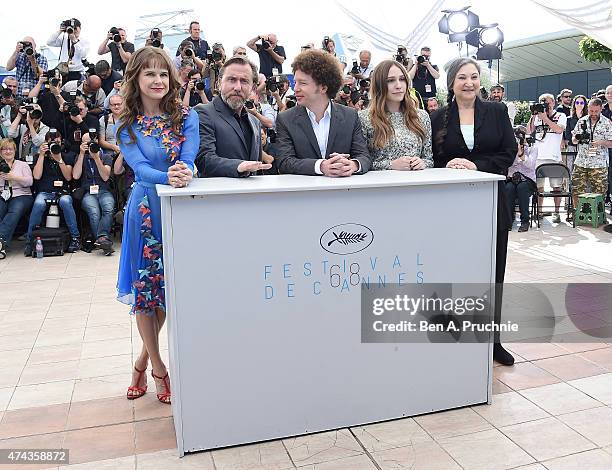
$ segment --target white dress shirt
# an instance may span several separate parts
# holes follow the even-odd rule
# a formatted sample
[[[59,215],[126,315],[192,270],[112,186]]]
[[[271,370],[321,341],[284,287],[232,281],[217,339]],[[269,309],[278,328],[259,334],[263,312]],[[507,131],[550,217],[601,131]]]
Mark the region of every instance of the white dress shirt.
[[[81,59],[86,58],[88,52],[89,46],[87,42],[79,38],[79,41],[74,46],[74,55],[71,61],[69,59],[69,55],[68,42],[69,38],[67,33],[63,32],[54,32],[49,38],[46,45],[53,47],[60,47],[59,58],[59,62],[69,62],[69,72],[83,72],[85,69]]]
[[[317,122],[315,113],[313,113],[310,109],[306,108],[307,114],[311,122],[312,127],[319,146],[320,152],[322,159],[318,159],[315,163],[315,173],[322,175],[323,173],[320,168],[322,161],[325,159],[329,133],[331,120],[331,101],[330,101],[320,121]]]

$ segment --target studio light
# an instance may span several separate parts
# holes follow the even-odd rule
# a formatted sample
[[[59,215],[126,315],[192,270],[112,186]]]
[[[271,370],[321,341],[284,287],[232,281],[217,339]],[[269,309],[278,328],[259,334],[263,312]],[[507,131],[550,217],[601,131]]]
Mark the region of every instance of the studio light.
[[[463,42],[468,33],[479,26],[479,17],[475,14],[469,11],[470,5],[458,10],[443,10],[444,15],[438,23],[439,32],[449,35],[449,42]]]
[[[496,60],[502,58],[502,54],[504,37],[503,33],[499,28],[497,23],[487,25],[483,25],[466,35],[465,40],[468,45],[478,48],[477,55],[476,53],[477,60]]]

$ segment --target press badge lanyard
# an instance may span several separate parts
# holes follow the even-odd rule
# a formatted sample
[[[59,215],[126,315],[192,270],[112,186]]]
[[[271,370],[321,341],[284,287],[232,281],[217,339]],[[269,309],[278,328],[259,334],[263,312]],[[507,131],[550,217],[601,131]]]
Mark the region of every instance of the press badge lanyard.
[[[591,143],[594,139],[594,133],[598,124],[599,124],[600,120],[600,118],[599,118],[593,127],[591,119],[587,120],[589,121],[589,125],[591,137]]]
[[[89,169],[90,169],[91,173],[92,185],[95,185],[96,181],[95,172],[94,166],[92,165],[91,158],[88,157],[88,161],[87,161]]]

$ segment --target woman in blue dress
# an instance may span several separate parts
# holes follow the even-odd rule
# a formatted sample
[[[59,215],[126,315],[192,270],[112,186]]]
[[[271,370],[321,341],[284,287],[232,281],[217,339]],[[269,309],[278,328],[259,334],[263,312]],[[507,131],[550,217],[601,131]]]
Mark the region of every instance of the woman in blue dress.
[[[127,393],[128,400],[138,398],[146,393],[146,370],[150,358],[159,401],[170,404],[171,394],[168,372],[159,352],[159,333],[165,321],[165,309],[160,200],[155,188],[155,184],[168,184],[174,187],[185,187],[193,177],[194,159],[199,147],[198,118],[195,112],[183,107],[179,101],[180,84],[175,69],[166,53],[157,48],[147,46],[135,52],[127,66],[121,93],[124,97],[124,104],[117,130],[118,143],[125,160],[134,172],[136,180],[126,207],[118,279],[118,300],[131,305],[143,343],[141,354],[135,362],[132,381]]]

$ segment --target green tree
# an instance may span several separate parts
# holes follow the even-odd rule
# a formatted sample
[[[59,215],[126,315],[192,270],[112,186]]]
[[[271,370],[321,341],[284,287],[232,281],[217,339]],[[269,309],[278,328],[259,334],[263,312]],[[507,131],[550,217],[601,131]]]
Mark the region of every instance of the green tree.
[[[587,36],[586,36],[579,42],[579,50],[582,57],[589,62],[608,63],[612,63],[612,50],[606,46]]]

